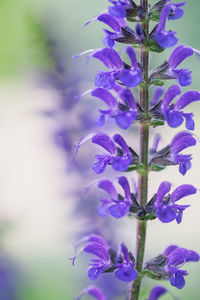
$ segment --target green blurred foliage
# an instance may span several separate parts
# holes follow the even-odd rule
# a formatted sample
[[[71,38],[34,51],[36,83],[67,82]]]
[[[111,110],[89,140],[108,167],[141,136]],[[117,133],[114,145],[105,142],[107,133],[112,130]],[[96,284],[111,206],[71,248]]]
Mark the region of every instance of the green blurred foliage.
[[[0,50],[0,76],[2,77],[16,74],[17,75],[27,69],[30,71],[40,66],[46,67],[50,62],[47,53],[46,43],[41,27],[35,15],[32,4],[22,0],[0,0],[0,41],[1,45]]]

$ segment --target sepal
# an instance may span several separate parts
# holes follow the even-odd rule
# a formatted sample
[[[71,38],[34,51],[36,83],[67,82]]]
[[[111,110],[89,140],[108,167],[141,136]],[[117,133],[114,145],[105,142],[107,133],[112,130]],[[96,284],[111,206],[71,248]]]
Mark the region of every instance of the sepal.
[[[155,5],[154,4],[150,10],[150,15],[149,13],[150,18],[154,21],[158,21],[157,22],[160,20],[160,16],[161,12],[165,5],[167,1],[168,0],[162,0],[158,1]]]

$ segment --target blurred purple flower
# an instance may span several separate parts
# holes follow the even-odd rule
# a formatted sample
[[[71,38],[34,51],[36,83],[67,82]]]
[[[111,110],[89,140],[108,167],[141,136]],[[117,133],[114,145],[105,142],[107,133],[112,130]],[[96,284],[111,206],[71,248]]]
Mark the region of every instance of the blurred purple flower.
[[[92,285],[82,290],[80,294],[74,299],[76,300],[80,300],[82,296],[85,296],[83,295],[87,294],[98,300],[107,300],[107,299],[103,292],[102,291],[102,290],[95,286]]]
[[[156,300],[158,299],[167,292],[166,288],[165,288],[161,286],[155,286],[151,291],[149,295],[149,296],[148,300]]]

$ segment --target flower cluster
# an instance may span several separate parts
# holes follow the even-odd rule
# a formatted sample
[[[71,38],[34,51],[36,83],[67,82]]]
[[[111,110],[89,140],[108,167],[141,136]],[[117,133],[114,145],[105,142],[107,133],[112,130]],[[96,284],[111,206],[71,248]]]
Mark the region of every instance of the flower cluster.
[[[100,174],[110,167],[116,172],[126,172],[121,176],[117,178],[118,185],[112,180],[106,178],[98,180],[98,188],[106,192],[106,196],[100,199],[100,204],[97,209],[98,216],[105,217],[110,215],[116,219],[124,217],[131,214],[136,217],[139,223],[137,237],[138,242],[136,259],[122,242],[117,253],[100,236],[91,235],[82,241],[86,244],[79,250],[77,254],[82,251],[94,255],[89,265],[88,276],[90,280],[94,280],[104,273],[113,273],[115,278],[127,282],[133,281],[130,296],[130,300],[139,299],[140,286],[143,276],[148,276],[155,279],[169,280],[171,285],[179,289],[184,288],[187,271],[180,268],[186,263],[199,261],[199,255],[194,251],[172,245],[167,248],[163,254],[147,262],[143,269],[144,247],[146,232],[146,222],[157,218],[165,224],[175,220],[179,224],[182,220],[184,210],[191,205],[180,205],[178,201],[187,196],[197,194],[197,188],[190,184],[183,184],[170,193],[171,183],[164,181],[156,188],[154,196],[148,201],[148,176],[150,171],[160,171],[169,166],[178,167],[180,174],[185,175],[191,168],[192,155],[182,152],[186,149],[196,145],[197,140],[192,132],[195,126],[193,113],[185,110],[190,104],[200,100],[200,92],[193,90],[182,93],[181,87],[189,86],[192,82],[191,70],[179,67],[185,60],[194,54],[194,49],[186,45],[177,45],[178,41],[177,33],[166,29],[167,20],[178,20],[185,14],[183,9],[185,2],[175,3],[171,0],[160,0],[152,7],[148,0],[141,0],[139,5],[132,0],[109,0],[110,4],[107,10],[85,25],[97,20],[110,28],[104,29],[103,48],[90,51],[89,58],[98,60],[105,68],[98,72],[94,81],[94,87],[84,93],[101,100],[107,106],[98,110],[100,114],[97,119],[97,126],[102,126],[112,118],[120,129],[127,130],[134,124],[140,126],[140,155],[134,149],[135,145],[129,145],[121,134],[117,133],[112,137],[103,132],[94,133],[82,138],[76,146],[77,150],[86,141],[90,139],[92,143],[103,148],[104,152],[96,155],[96,160],[91,167],[96,174]],[[184,121],[187,131],[176,133],[171,142],[159,150],[158,148],[161,137],[156,135],[152,148],[148,144],[150,128],[166,124],[173,129],[181,126]],[[153,70],[149,69],[149,52],[162,52],[166,49],[175,46],[169,58]],[[107,298],[101,290],[93,285],[82,291],[78,298],[88,294],[99,300],[106,300]],[[157,286],[150,292],[148,300],[156,300],[168,291],[163,286]],[[132,192],[126,173],[136,171],[139,177],[138,183]],[[171,80],[176,82],[165,91],[161,86]],[[115,48],[116,44],[126,44],[124,51],[120,52]],[[135,50],[140,51],[140,61],[139,61]],[[149,25],[153,22],[157,23],[151,29]],[[119,185],[123,191],[122,195],[118,190]],[[150,97],[152,88],[153,92],[152,100]],[[135,96],[139,94],[139,99]]]

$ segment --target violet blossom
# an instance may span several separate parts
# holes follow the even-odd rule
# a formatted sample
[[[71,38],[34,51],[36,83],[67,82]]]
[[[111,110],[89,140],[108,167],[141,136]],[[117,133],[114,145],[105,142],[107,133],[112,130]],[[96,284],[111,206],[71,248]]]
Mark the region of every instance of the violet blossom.
[[[167,80],[176,79],[181,86],[189,86],[192,82],[192,80],[191,71],[187,69],[177,69],[178,66],[187,58],[193,55],[194,53],[194,49],[188,46],[184,45],[178,45],[172,52],[168,60],[169,61],[164,62],[164,64],[160,66],[153,71],[152,70],[151,78],[154,79],[158,79]]]
[[[86,294],[90,295],[91,296],[97,300],[107,300],[106,296],[104,294],[101,289],[100,289],[97,287],[93,285],[90,286],[82,290],[80,294],[75,298],[75,300],[79,300]]]
[[[79,243],[79,247],[83,242],[87,244],[81,248],[78,252],[74,258],[72,258],[73,266],[78,254],[83,251],[86,253],[92,254],[98,258],[91,259],[88,270],[88,278],[91,280],[96,280],[100,274],[107,272],[114,272],[114,276],[118,279],[122,281],[129,282],[135,280],[137,277],[137,272],[134,268],[135,262],[134,264],[134,259],[128,250],[126,246],[122,243],[120,244],[120,248],[118,253],[111,249],[102,237],[97,235],[90,235],[84,239]]]
[[[163,295],[167,293],[167,289],[161,286],[155,286],[150,292],[149,296],[147,300],[156,300],[158,299]]]
[[[128,129],[134,122],[137,118],[139,114],[135,99],[133,95],[129,89],[127,88],[122,88],[119,86],[114,87],[118,91],[117,95],[119,99],[119,101],[108,91],[102,88],[97,88],[93,90],[92,89],[91,95],[100,99],[106,103],[109,108],[108,110],[99,110],[100,114],[100,116],[98,119],[98,123],[96,123],[100,126],[104,125],[106,117],[110,117],[114,118],[118,126],[123,129]]]
[[[179,289],[182,289],[185,285],[185,281],[184,276],[188,276],[188,272],[185,270],[180,269],[183,267],[185,263],[190,262],[198,262],[199,260],[199,254],[192,250],[188,250],[184,248],[179,248],[178,246],[172,245],[168,247],[167,248],[163,255],[167,258],[167,262],[165,268],[167,273],[169,273],[169,278],[171,285]]]
[[[160,17],[160,21],[157,28],[155,36],[156,40],[160,47],[165,48],[167,48],[175,46],[177,44],[178,40],[175,35],[176,33],[176,32],[169,30],[171,31],[166,31],[165,27],[167,19],[171,12],[171,6],[172,5],[168,4],[166,5],[165,5],[161,13]]]
[[[167,122],[169,126],[175,128],[181,125],[185,119],[186,128],[189,130],[194,130],[194,128],[193,113],[185,113],[185,112],[181,110],[193,102],[198,101],[200,100],[200,92],[198,91],[189,91],[185,93],[177,100],[172,105],[171,103],[175,97],[177,97],[181,92],[181,88],[177,85],[172,85],[168,90],[164,96],[160,106],[160,112],[163,117]]]
[[[113,137],[113,141],[107,134],[103,133],[99,133],[94,135],[91,135],[85,139],[92,138],[92,143],[96,144],[100,146],[105,149],[108,153],[99,155],[99,154],[95,156],[97,160],[93,165],[93,170],[98,174],[103,173],[107,165],[111,165],[115,170],[122,172],[127,170],[130,165],[138,160],[138,158],[136,155],[126,143],[122,136],[119,134],[115,134]],[[76,146],[77,150],[80,146],[85,140],[81,140]],[[116,147],[115,143],[119,145],[121,147]]]
[[[151,157],[150,164],[151,166],[156,165],[154,166],[159,166],[161,167],[169,165],[179,165],[179,172],[183,175],[185,175],[187,171],[191,168],[191,163],[192,155],[190,154],[182,154],[182,151],[187,148],[196,145],[196,140],[193,136],[193,135],[188,132],[184,131],[180,132],[181,133],[176,134],[169,145],[157,152],[157,148],[159,144],[160,138],[160,136],[156,136],[154,143],[155,147],[150,150]]]
[[[194,194],[198,191],[197,190],[193,185],[185,184],[178,187],[170,194],[169,193],[169,192],[171,188],[171,184],[168,182],[162,182],[159,187],[157,192],[155,204],[155,209],[157,218],[164,223],[168,223],[171,222],[176,219],[177,224],[181,223],[183,215],[183,211],[187,208],[191,206],[189,205],[183,205],[177,204],[177,200],[178,201],[184,197]]]
[[[134,87],[138,85],[142,82],[142,74],[141,70],[138,65],[135,53],[132,47],[126,47],[126,51],[131,61],[131,67],[124,64],[119,55],[115,50],[110,48],[106,48],[99,50],[95,51],[91,56],[101,61],[106,67],[110,69],[109,71],[101,71],[96,75],[95,82],[96,87],[102,87],[106,89],[110,89],[114,88],[117,80],[121,81],[125,86],[130,87]]]
[[[105,217],[109,214],[115,218],[120,218],[124,216],[128,213],[129,213],[130,208],[133,204],[133,202],[129,183],[126,177],[122,176],[118,178],[118,182],[121,186],[123,189],[124,193],[124,197],[118,194],[118,193],[115,187],[111,181],[106,179],[100,181],[98,185],[98,187],[102,189],[108,193],[110,197],[101,199],[101,203],[98,208],[98,213],[101,217]]]

